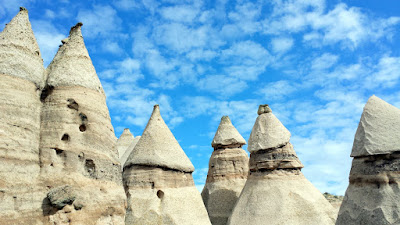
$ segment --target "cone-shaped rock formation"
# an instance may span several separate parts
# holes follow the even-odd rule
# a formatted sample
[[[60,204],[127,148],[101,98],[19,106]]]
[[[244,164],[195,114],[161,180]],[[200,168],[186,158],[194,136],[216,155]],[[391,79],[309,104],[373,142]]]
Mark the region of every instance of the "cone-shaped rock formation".
[[[124,166],[123,178],[125,190],[128,197],[128,205],[125,222],[127,224],[145,224],[150,225],[163,224],[184,225],[188,224],[199,225],[211,224],[200,195],[194,184],[192,173],[194,168],[190,161],[161,117],[158,104],[156,105],[149,121],[139,141],[133,150]]]
[[[40,171],[39,160],[40,116],[41,109],[40,92],[44,84],[44,68],[38,45],[30,24],[27,9],[21,8],[19,12],[11,21],[0,34],[0,150],[0,224],[35,224],[40,223],[42,199],[38,193],[38,189],[35,183]]]
[[[365,105],[354,140],[352,154],[353,160],[349,178],[349,184],[343,202],[341,206],[336,224],[340,225],[363,224],[367,225],[378,224],[400,224],[400,191],[399,187],[400,179],[399,173],[400,169],[400,140],[399,136],[400,122],[400,110],[384,101],[376,96],[372,96]]]
[[[124,166],[129,156],[132,152],[139,140],[140,140],[141,136],[136,136],[131,143],[128,148],[127,148],[122,156],[121,158],[120,156],[120,161],[122,169],[123,169]]]
[[[216,133],[212,142],[212,146],[214,150],[210,158],[208,174],[206,183],[202,192],[202,197],[211,221],[213,225],[226,225],[233,208],[245,184],[247,177],[249,168],[248,167],[249,159],[246,152],[241,147],[247,143],[232,124],[228,116],[223,116]]]
[[[324,197],[304,176],[301,172],[302,165],[289,141],[290,137],[290,133],[272,113],[268,105],[261,105],[258,111],[259,115],[252,130],[249,140],[250,161],[249,165],[250,169],[250,173],[240,196],[229,220],[227,224],[234,225],[250,224],[255,225],[267,224],[307,225],[334,224],[335,220],[334,209]]]
[[[116,145],[118,152],[119,159],[121,159],[123,155],[128,148],[132,143],[134,140],[134,135],[130,132],[129,128],[125,128],[123,132],[117,141]]]
[[[40,149],[41,177],[43,184],[48,187],[47,197],[43,203],[43,213],[50,223],[61,224],[65,222],[80,224],[124,224],[124,218],[126,199],[122,184],[121,170],[116,149],[116,138],[113,131],[104,93],[85,46],[81,32],[82,23],[78,23],[76,26],[72,27],[69,36],[60,47],[54,59],[48,67],[47,87],[42,94],[43,105],[41,121],[41,134]]]

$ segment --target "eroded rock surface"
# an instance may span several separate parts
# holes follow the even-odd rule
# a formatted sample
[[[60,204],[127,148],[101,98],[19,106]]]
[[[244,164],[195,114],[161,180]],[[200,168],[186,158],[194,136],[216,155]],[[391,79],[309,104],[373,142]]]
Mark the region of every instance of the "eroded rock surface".
[[[223,116],[212,142],[212,147],[214,147],[214,151],[210,157],[208,173],[206,183],[202,192],[202,197],[210,218],[212,225],[225,225],[240,194],[246,181],[248,173],[248,164],[249,160],[246,152],[241,147],[247,143],[232,124],[228,116]]]
[[[349,184],[343,202],[341,206],[336,224],[338,225],[351,224],[364,224],[368,225],[377,224],[400,224],[400,217],[399,213],[400,205],[400,192],[399,188],[400,176],[400,144],[397,135],[397,128],[400,121],[400,110],[373,95],[365,105],[355,137],[352,152],[353,160],[349,178]]]
[[[211,225],[199,192],[196,188],[192,176],[193,166],[160,115],[159,106],[156,105],[148,123],[139,141],[133,150],[124,166],[123,179],[124,185],[128,198],[128,206],[125,220],[125,224],[136,225],[146,224],[150,225],[162,224],[181,225],[192,224],[197,225]]]
[[[258,111],[259,115],[256,121],[249,139],[250,162],[249,166],[250,172],[245,185],[228,221],[229,225],[240,225],[245,224],[260,225],[264,224],[307,225],[334,224],[336,216],[333,207],[315,187],[305,178],[301,172],[302,165],[289,141],[290,137],[290,133],[272,113],[268,105],[261,105]]]
[[[123,132],[119,138],[118,138],[116,146],[117,147],[119,159],[121,159],[124,154],[128,148],[132,143],[133,142],[135,137],[134,136],[130,131],[129,128],[125,128]]]
[[[136,136],[133,140],[129,147],[127,148],[122,156],[121,158],[120,156],[120,161],[122,169],[123,169],[124,166],[129,156],[132,152],[134,148],[138,142],[140,140],[141,136]]]

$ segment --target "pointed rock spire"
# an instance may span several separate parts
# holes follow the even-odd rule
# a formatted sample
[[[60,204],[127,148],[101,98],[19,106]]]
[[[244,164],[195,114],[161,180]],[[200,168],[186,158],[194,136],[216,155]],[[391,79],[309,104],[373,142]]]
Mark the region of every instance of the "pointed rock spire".
[[[120,159],[121,159],[123,155],[128,148],[132,143],[134,141],[134,137],[132,133],[130,132],[129,128],[125,128],[123,132],[117,141],[116,147],[117,145],[118,155]]]
[[[132,165],[140,165],[164,167],[171,169],[187,172],[193,172],[194,168],[192,164],[160,115],[159,105],[155,105],[152,114],[146,127],[139,141],[130,155],[124,167],[124,168]]]
[[[400,109],[397,108],[391,105],[374,95],[370,97],[365,106],[355,135],[351,156],[355,157],[373,155],[386,154],[391,153],[396,151],[400,151]]]
[[[28,12],[25,8],[21,7],[19,12],[11,21],[0,34],[0,73],[21,78],[33,82],[37,87],[42,88],[44,87],[44,71],[43,62],[38,45],[30,24]]]
[[[284,146],[289,142],[291,134],[275,116],[272,112],[268,105],[260,105],[258,111],[259,116],[258,116],[251,132],[249,140],[248,151],[252,153],[259,150],[265,150],[273,148],[276,148]]]
[[[237,145],[241,146],[246,144],[246,142],[244,139],[237,130],[232,124],[230,119],[229,116],[223,116],[220,123],[213,140],[212,143],[212,147],[216,148],[219,146],[233,145]]]
[[[82,23],[78,23],[72,27],[68,38],[64,39],[55,57],[47,69],[48,71],[47,85],[52,87],[67,86],[81,86],[95,90],[103,93],[102,87],[85,45],[84,42],[81,31]]]

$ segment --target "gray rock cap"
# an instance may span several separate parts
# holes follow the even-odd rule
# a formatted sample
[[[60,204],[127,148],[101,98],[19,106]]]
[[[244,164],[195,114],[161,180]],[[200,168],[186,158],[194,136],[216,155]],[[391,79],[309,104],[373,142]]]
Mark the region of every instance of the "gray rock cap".
[[[291,134],[284,126],[275,116],[272,112],[268,105],[260,105],[258,112],[259,116],[258,116],[252,129],[248,143],[248,152],[254,152],[260,150],[264,150],[274,148],[281,147],[289,143],[290,138]]]
[[[365,156],[391,153],[396,151],[400,151],[400,110],[374,95],[370,97],[365,106],[355,135],[351,156],[352,157]]]
[[[81,29],[82,23],[79,23],[72,27],[68,38],[62,40],[62,44],[53,60],[47,69],[48,73],[47,84],[54,87],[65,86],[81,86],[95,90],[104,93],[103,89],[87,50],[82,36]]]
[[[146,127],[141,137],[128,158],[123,168],[133,165],[141,165],[163,167],[186,172],[194,172],[194,167],[189,159],[162,118],[160,114],[159,106],[155,104],[152,114]]]
[[[220,146],[237,144],[241,145],[245,145],[247,143],[237,130],[232,124],[230,119],[229,116],[223,116],[220,123],[213,140],[211,145],[214,147]]]
[[[43,59],[41,58],[41,54],[29,20],[28,12],[25,8],[21,7],[19,12],[11,21],[0,34],[0,73],[21,78],[35,83],[38,88],[43,88],[45,80],[44,81],[45,72],[43,64]]]

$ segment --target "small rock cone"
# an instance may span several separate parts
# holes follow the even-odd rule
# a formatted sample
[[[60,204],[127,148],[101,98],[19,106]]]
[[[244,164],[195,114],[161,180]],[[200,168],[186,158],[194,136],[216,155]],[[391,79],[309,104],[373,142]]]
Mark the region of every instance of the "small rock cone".
[[[241,147],[247,143],[232,124],[228,116],[223,116],[216,133],[212,142],[212,146],[214,150],[210,158],[208,174],[206,183],[202,192],[202,197],[210,218],[212,225],[226,225],[229,217],[244,186],[246,181],[249,169],[248,167],[249,161],[248,155]]]
[[[304,176],[301,172],[302,165],[290,143],[290,133],[273,114],[268,105],[261,105],[258,111],[259,115],[254,125],[249,139],[250,163],[249,162],[250,173],[240,196],[229,220],[227,224],[234,225],[250,224],[255,225],[269,224],[274,225],[282,224],[289,225],[309,225],[334,224],[335,220],[334,209],[324,197]]]
[[[123,155],[128,148],[132,143],[134,140],[134,135],[130,132],[129,128],[125,128],[123,132],[117,141],[116,145],[117,147],[119,159],[121,159]]]
[[[41,109],[40,92],[44,85],[44,71],[43,62],[37,42],[32,30],[27,10],[21,7],[20,11],[11,21],[0,34],[0,150],[0,224],[36,224],[41,222],[41,206],[42,202],[36,182],[40,169],[39,161],[40,115]]]
[[[131,143],[122,156],[121,158],[120,156],[120,161],[122,169],[123,169],[124,166],[129,156],[138,142],[140,140],[141,136],[136,136]]]
[[[208,216],[200,195],[194,184],[192,174],[194,167],[165,123],[160,114],[159,106],[155,104],[153,112],[147,125],[139,141],[133,150],[124,166],[123,179],[125,188],[128,198],[128,205],[125,224],[134,225],[139,225],[143,224],[150,225],[166,224],[181,225],[211,225]]]
[[[367,225],[378,224],[400,224],[400,187],[399,189],[400,178],[399,174],[400,168],[400,137],[399,133],[400,125],[400,110],[375,96],[369,98],[364,108],[354,140],[351,156],[353,157],[352,167],[350,172],[349,183],[343,202],[339,211],[339,215],[336,224],[340,225],[363,224]]]
[[[66,222],[77,224],[124,224],[126,197],[123,189],[121,171],[116,148],[116,140],[106,104],[106,98],[84,43],[81,31],[82,24],[78,22],[77,26],[72,27],[68,38],[64,40],[48,69],[47,87],[42,94],[43,105],[41,123],[40,159],[42,184],[48,187],[47,195],[43,201],[43,214],[49,223],[62,224]]]

